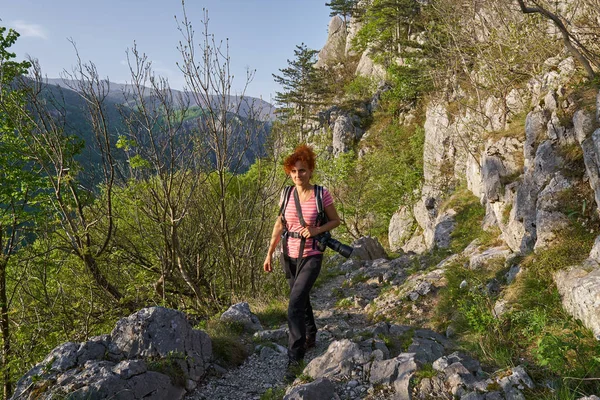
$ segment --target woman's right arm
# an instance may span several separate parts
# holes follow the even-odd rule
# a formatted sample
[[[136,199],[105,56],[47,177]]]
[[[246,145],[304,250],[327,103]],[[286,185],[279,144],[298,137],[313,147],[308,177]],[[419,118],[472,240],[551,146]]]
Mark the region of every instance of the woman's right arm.
[[[268,272],[272,272],[272,257],[275,250],[279,242],[284,229],[282,221],[280,216],[278,216],[274,226],[267,255],[265,259],[263,267],[264,271]]]

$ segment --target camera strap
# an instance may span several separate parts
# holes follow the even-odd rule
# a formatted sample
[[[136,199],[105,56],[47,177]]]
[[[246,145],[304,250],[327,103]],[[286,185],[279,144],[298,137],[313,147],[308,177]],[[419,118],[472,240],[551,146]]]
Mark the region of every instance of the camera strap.
[[[289,251],[287,241],[288,237],[290,237],[293,232],[289,232],[287,228],[287,222],[285,219],[285,210],[289,202],[290,196],[293,190],[294,190],[294,186],[286,186],[283,190],[281,197],[281,202],[280,200],[281,205],[279,213],[280,218],[284,228],[282,235],[282,241],[283,251],[286,256],[289,256]]]

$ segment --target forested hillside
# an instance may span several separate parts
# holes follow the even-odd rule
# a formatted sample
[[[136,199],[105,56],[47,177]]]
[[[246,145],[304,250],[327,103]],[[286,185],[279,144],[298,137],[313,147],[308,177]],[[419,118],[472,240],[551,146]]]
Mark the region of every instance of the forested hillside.
[[[266,318],[283,313],[287,288],[282,272],[264,275],[262,267],[281,190],[286,183],[280,162],[298,143],[307,142],[318,151],[317,181],[330,189],[343,222],[333,235],[345,243],[370,235],[382,243],[391,259],[407,255],[418,261],[403,267],[405,275],[443,271],[433,301],[420,319],[413,313],[423,304],[406,301],[406,294],[392,283],[381,296],[396,308],[382,307],[376,298],[368,305],[373,321],[424,325],[455,340],[490,371],[502,371],[524,364],[538,385],[524,392],[528,398],[569,399],[600,393],[600,335],[598,209],[600,203],[599,138],[600,7],[596,0],[529,1],[393,0],[332,0],[328,42],[320,51],[301,44],[289,51],[295,56],[273,77],[283,88],[277,95],[276,120],[266,128],[262,109],[243,108],[248,120],[239,117],[241,104],[231,96],[226,52],[207,34],[195,38],[189,21],[183,20],[182,72],[190,86],[188,96],[179,96],[153,73],[147,59],[135,51],[127,108],[117,107],[93,64],[80,64],[71,77],[80,108],[84,108],[89,135],[82,138],[80,123],[56,93],[49,102],[38,65],[16,59],[9,51],[19,34],[0,27],[0,151],[1,157],[0,220],[0,319],[4,394],[8,399],[18,378],[62,341],[80,342],[109,331],[118,319],[146,306],[160,305],[185,312],[192,322],[208,330],[221,363],[237,364],[244,355],[232,326],[218,324],[213,317],[240,300],[249,301]],[[419,379],[433,378],[433,370],[425,368]],[[206,58],[197,60],[189,49],[197,48]],[[352,284],[360,284],[361,275],[350,276]]]

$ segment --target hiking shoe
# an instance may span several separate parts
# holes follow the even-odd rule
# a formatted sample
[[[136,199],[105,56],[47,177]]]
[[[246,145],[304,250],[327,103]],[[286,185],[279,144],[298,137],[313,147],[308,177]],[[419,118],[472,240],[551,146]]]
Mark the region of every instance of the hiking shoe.
[[[303,364],[301,360],[295,360],[289,359],[284,377],[284,382],[287,384],[291,384],[295,380],[297,376],[301,374],[303,368]]]

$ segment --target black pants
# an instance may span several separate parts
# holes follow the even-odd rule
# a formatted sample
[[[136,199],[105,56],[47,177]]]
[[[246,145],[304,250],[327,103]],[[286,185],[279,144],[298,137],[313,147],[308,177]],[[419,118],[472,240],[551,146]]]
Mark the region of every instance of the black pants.
[[[290,289],[290,297],[288,307],[288,326],[289,330],[288,357],[292,360],[302,360],[305,353],[305,343],[307,337],[315,338],[317,329],[309,297],[310,291],[314,284],[320,272],[322,261],[322,254],[311,256],[302,259],[299,267],[296,259],[284,257],[284,268]]]

